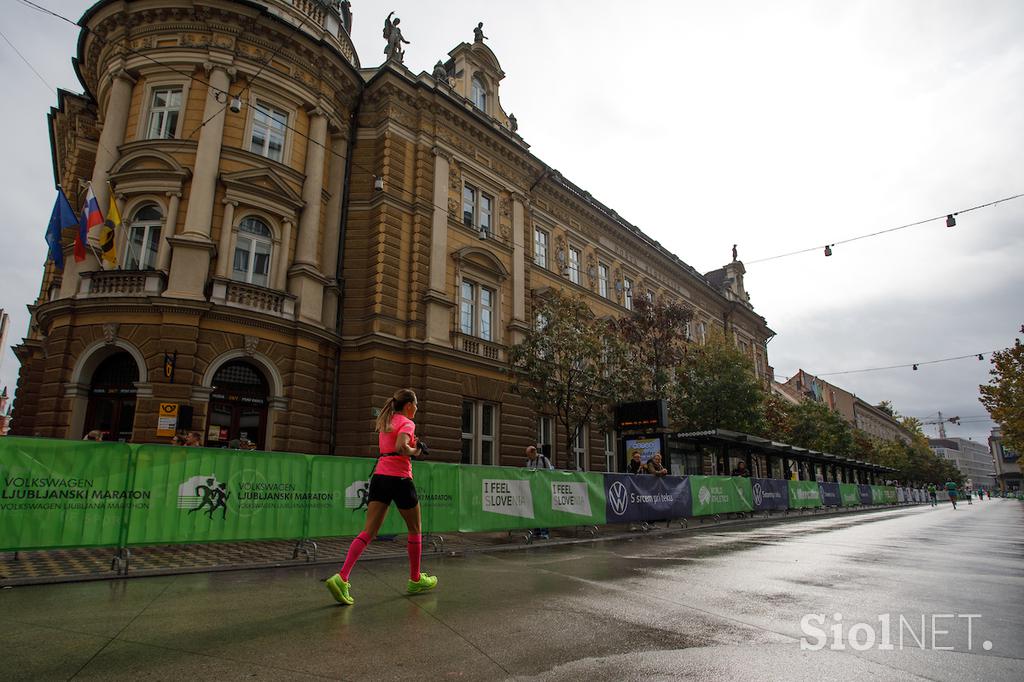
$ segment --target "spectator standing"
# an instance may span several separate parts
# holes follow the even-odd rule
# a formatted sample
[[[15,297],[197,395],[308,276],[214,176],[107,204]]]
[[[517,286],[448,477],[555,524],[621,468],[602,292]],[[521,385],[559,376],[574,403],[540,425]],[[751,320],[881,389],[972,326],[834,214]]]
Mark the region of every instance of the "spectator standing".
[[[647,473],[657,476],[665,476],[669,474],[669,471],[662,465],[662,456],[660,452],[654,454],[650,461],[646,464]]]
[[[531,445],[526,448],[526,467],[530,470],[554,470],[554,466],[547,457],[539,452],[537,446]],[[534,528],[533,534],[541,539],[549,539],[550,533],[549,528]]]
[[[731,471],[731,476],[736,477],[751,477],[751,472],[746,467],[746,461],[740,460],[735,468]]]
[[[631,452],[631,459],[626,468],[626,473],[631,474],[641,474],[646,473],[645,466],[642,462],[641,457],[641,453],[638,449]]]

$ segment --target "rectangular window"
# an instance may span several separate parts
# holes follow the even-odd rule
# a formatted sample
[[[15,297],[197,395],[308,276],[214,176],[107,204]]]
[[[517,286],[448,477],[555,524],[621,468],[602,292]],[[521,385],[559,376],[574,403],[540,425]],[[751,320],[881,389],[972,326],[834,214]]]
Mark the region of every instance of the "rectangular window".
[[[548,446],[553,453],[552,445],[553,427],[553,420],[551,417],[543,416],[538,419],[537,444],[539,447]],[[554,454],[550,454],[548,458],[552,458]]]
[[[608,288],[609,276],[609,268],[605,263],[600,263],[598,267],[598,279],[599,295],[604,298],[608,298],[609,292]]]
[[[490,341],[493,340],[493,326],[495,314],[494,305],[495,294],[494,290],[477,284],[469,280],[463,280],[460,289],[460,329],[461,333]]]
[[[588,429],[586,425],[581,425],[574,440],[573,449],[573,461],[577,470],[583,471],[587,470],[587,433]]]
[[[570,281],[576,284],[580,284],[580,268],[581,254],[580,250],[570,246],[569,253],[568,274]]]
[[[474,223],[474,218],[476,213],[477,193],[476,189],[467,184],[463,190],[463,223],[468,227],[473,227]]]
[[[250,147],[250,151],[277,161],[282,161],[284,144],[288,121],[288,114],[263,102],[257,101],[254,107]]]
[[[492,215],[492,201],[490,197],[482,193],[480,197],[479,222],[478,229],[485,234],[489,237],[491,235]]]
[[[498,407],[493,404],[466,400],[462,404],[462,431],[461,436],[462,442],[461,463],[466,464],[497,465],[497,439]]]
[[[549,234],[539,228],[535,228],[535,240],[534,261],[536,265],[544,268],[548,267]]]
[[[616,472],[615,434],[614,431],[609,431],[604,433],[604,444],[605,466],[605,471],[610,472]]]
[[[149,113],[149,122],[147,138],[152,139],[171,139],[175,137],[182,104],[182,87],[165,87],[153,89]]]
[[[238,236],[236,243],[233,262],[232,279],[264,287],[269,286],[269,274],[271,247],[269,243],[247,237]]]
[[[624,282],[624,307],[628,310],[632,310],[633,306],[632,295],[633,297],[633,284],[631,279],[625,277]]]
[[[156,256],[161,233],[161,225],[139,225],[130,228],[126,268],[130,270],[145,270],[154,269],[156,265]]]

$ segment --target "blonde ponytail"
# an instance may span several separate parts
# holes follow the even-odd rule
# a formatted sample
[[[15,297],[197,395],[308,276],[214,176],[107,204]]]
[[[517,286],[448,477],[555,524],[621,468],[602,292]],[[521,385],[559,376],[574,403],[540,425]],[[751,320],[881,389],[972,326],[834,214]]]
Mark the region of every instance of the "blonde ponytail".
[[[382,408],[375,422],[375,430],[384,433],[391,432],[392,428],[391,424],[394,414],[401,411],[409,402],[417,402],[416,395],[412,389],[399,389],[385,404]]]

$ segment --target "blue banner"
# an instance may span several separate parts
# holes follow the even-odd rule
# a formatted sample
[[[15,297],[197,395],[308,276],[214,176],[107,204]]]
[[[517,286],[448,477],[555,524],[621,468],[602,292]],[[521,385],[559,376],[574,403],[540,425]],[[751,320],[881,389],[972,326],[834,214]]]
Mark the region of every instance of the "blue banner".
[[[606,517],[608,523],[622,523],[682,518],[692,515],[692,507],[690,487],[688,477],[615,474],[606,474],[604,478],[606,498]]]
[[[841,498],[839,484],[834,482],[821,482],[819,485],[822,503],[826,507],[836,507],[841,506]]]
[[[860,498],[860,503],[863,505],[873,505],[873,495],[871,485],[859,484],[858,486]]]
[[[788,481],[780,479],[773,479],[751,478],[753,506],[755,511],[781,510],[788,509],[789,500]]]

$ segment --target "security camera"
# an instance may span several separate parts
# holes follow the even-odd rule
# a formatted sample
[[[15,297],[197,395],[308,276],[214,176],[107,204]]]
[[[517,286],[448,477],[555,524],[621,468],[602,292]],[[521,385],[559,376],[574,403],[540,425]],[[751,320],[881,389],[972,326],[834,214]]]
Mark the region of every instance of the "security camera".
[[[242,101],[237,95],[232,97],[230,104],[230,108],[231,112],[236,113],[240,113],[242,106]]]

